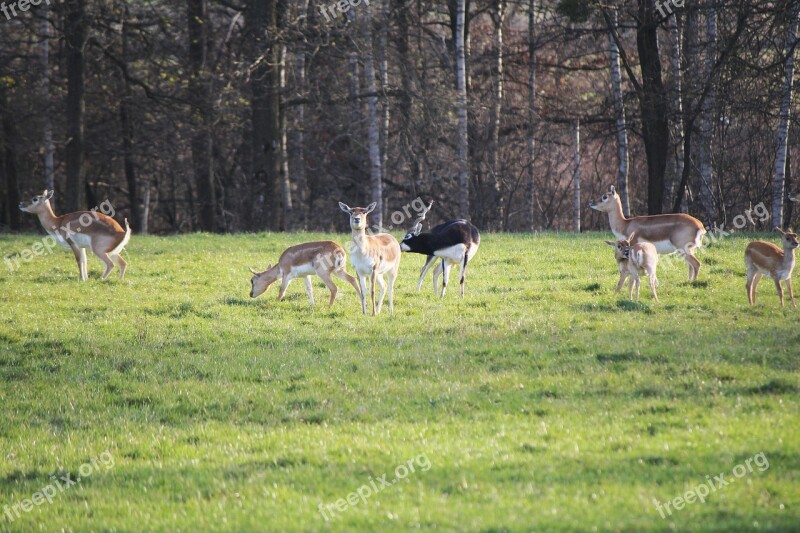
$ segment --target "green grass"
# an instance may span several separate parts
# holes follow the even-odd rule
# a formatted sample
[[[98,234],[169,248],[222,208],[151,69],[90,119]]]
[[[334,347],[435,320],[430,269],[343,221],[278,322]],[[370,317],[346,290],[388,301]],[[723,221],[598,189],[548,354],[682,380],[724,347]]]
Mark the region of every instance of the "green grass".
[[[701,252],[700,282],[688,284],[684,263],[660,270],[659,305],[644,286],[640,304],[613,295],[617,270],[603,235],[484,235],[480,252],[470,266],[466,298],[458,298],[457,276],[444,300],[434,297],[429,276],[419,294],[414,291],[423,256],[403,255],[393,316],[363,317],[353,289],[339,280],[340,300],[328,310],[326,289],[315,279],[316,309],[310,310],[301,282],[295,280],[284,303],[276,302],[277,287],[251,301],[247,266],[263,268],[288,245],[325,237],[344,243],[348,236],[309,234],[132,238],[127,254],[130,264],[126,279],[100,282],[101,263],[90,256],[90,281],[80,284],[72,255],[62,249],[12,270],[0,268],[0,531],[355,530],[531,531],[794,530],[800,522],[800,354],[797,310],[780,308],[770,280],[762,281],[758,306],[748,307],[744,289],[743,238],[735,235]],[[663,520],[651,501],[669,501],[722,472],[729,480],[733,467],[760,452],[769,459],[769,469],[755,471]],[[77,475],[81,466],[107,450],[113,458],[113,468],[99,467],[79,483],[10,523],[2,508],[29,497],[51,483],[51,476]],[[325,522],[318,504],[331,504],[382,475],[392,481],[397,466],[424,455],[430,464]],[[21,252],[41,237],[0,236],[0,259]]]

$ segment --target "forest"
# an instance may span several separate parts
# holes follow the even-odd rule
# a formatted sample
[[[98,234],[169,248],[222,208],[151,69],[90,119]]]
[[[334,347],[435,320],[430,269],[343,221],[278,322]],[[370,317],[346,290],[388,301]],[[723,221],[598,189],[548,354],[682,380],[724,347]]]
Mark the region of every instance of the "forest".
[[[33,231],[37,221],[18,212],[19,201],[52,188],[57,213],[86,209],[108,200],[137,233],[347,230],[336,202],[362,205],[378,202],[372,221],[394,231],[391,214],[418,198],[437,203],[431,219],[470,218],[481,230],[523,232],[606,228],[603,215],[589,210],[586,203],[615,184],[627,215],[690,212],[710,228],[729,228],[733,218],[763,203],[772,220],[750,220],[755,231],[795,222],[793,164],[797,164],[797,115],[792,97],[800,2],[749,0],[188,0],[173,2],[158,0],[5,0],[0,11],[0,231]]]

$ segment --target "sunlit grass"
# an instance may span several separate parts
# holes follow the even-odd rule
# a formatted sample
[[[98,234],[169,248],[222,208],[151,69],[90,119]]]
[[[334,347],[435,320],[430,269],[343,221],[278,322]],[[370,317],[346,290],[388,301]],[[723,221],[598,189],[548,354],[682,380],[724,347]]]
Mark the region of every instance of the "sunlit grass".
[[[311,311],[301,281],[294,281],[284,302],[277,303],[277,286],[258,299],[249,299],[249,266],[263,268],[292,243],[324,238],[346,243],[347,235],[263,234],[230,236],[135,237],[129,245],[127,279],[100,281],[101,264],[90,256],[90,281],[80,284],[72,255],[62,249],[11,270],[0,263],[0,530],[401,530],[413,528],[458,531],[598,530],[791,530],[800,522],[799,311],[780,308],[772,283],[762,281],[757,307],[746,305],[742,237],[732,236],[702,252],[700,281],[689,284],[684,263],[660,271],[659,304],[644,283],[638,304],[612,294],[618,275],[606,234],[484,235],[478,256],[470,263],[465,299],[459,299],[456,275],[444,300],[434,296],[429,276],[419,294],[414,289],[424,256],[403,255],[393,316],[363,317],[352,287],[338,280],[340,299],[328,310],[326,288],[315,279],[316,307]],[[652,501],[671,500],[762,451],[771,465],[662,520]],[[1,508],[31,497],[59,473],[72,472],[107,450],[115,462],[11,523]],[[423,453],[431,465],[325,521],[317,505],[334,502]],[[0,259],[24,251],[40,236],[0,236]]]

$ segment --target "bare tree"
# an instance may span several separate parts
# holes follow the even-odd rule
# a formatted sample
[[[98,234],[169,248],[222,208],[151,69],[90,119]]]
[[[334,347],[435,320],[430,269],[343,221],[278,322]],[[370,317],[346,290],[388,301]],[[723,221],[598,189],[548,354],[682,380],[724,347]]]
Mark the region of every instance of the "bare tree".
[[[617,186],[625,217],[630,217],[630,208],[628,190],[628,177],[629,167],[628,142],[625,110],[622,89],[619,49],[613,34],[618,26],[618,17],[616,9],[612,9],[609,14],[614,30],[609,34],[610,48],[610,72],[614,105],[617,142],[618,161]]]
[[[505,0],[494,0],[491,11],[494,25],[493,84],[493,99],[490,116],[490,131],[488,171],[491,189],[491,197],[489,203],[492,214],[488,219],[493,220],[505,221],[499,163],[500,139],[500,133],[503,99],[503,26],[505,15]]]
[[[785,187],[790,119],[792,101],[795,53],[798,42],[797,35],[800,18],[800,2],[793,2],[791,20],[785,46],[784,81],[782,92],[779,124],[776,134],[776,151],[775,166],[773,174],[772,209],[772,224],[783,228],[788,221],[784,221],[784,203],[786,199]]]
[[[44,3],[41,7],[40,36],[40,51],[42,70],[41,88],[43,124],[43,135],[45,188],[52,191],[55,187],[55,183],[53,131],[50,109],[50,27],[48,3]]]
[[[672,114],[673,118],[671,128],[672,142],[674,157],[670,158],[670,168],[665,205],[671,209],[671,204],[676,194],[675,188],[679,185],[684,163],[683,154],[683,145],[684,141],[683,130],[683,108],[682,101],[683,95],[682,72],[682,43],[680,20],[677,12],[668,20],[668,28],[671,46],[670,61],[673,85]],[[685,200],[681,207],[681,212],[687,212]]]
[[[705,14],[706,28],[704,72],[706,79],[710,80],[709,90],[701,108],[699,124],[697,151],[698,182],[697,187],[698,194],[705,216],[706,223],[711,224],[717,221],[717,217],[712,156],[713,150],[713,140],[716,129],[716,82],[713,78],[713,68],[717,57],[717,15],[716,0],[708,0],[705,7]]]
[[[581,141],[580,136],[580,121],[576,121],[574,129],[574,142],[572,187],[573,189],[573,228],[575,233],[581,233],[581,193],[580,189],[581,185],[581,160],[580,145]]]
[[[525,200],[525,224],[527,230],[533,232],[536,226],[536,193],[534,164],[535,160],[536,108],[536,52],[535,43],[536,29],[535,0],[529,0],[528,7],[528,86],[529,96],[528,100],[526,141],[527,147],[527,184]]]
[[[278,187],[278,180],[281,172],[279,147],[280,141],[280,95],[278,66],[280,61],[277,40],[278,18],[278,0],[248,0],[245,31],[249,41],[248,58],[250,65],[251,128],[252,155],[251,174],[256,184],[255,204],[254,209],[261,220],[254,221],[256,228],[270,227],[277,229],[280,225],[281,214],[280,207],[281,196]]]
[[[372,14],[370,4],[364,4],[362,11],[364,15],[361,23],[362,31],[363,60],[366,90],[368,94],[368,146],[370,166],[370,199],[378,204],[373,213],[371,219],[379,227],[383,227],[383,181],[380,146],[380,132],[377,104],[376,74],[374,63],[374,49],[372,41]]]
[[[459,213],[462,218],[469,218],[469,167],[468,154],[469,150],[467,106],[467,89],[465,47],[465,4],[467,0],[457,0],[456,33],[456,41],[455,45],[456,53],[457,110],[458,178],[458,185]]]
[[[66,0],[65,5],[66,10],[65,23],[65,36],[68,91],[66,102],[67,135],[68,140],[65,147],[66,171],[66,188],[64,196],[65,211],[76,211],[86,208],[86,185],[83,169],[84,147],[85,78],[85,58],[84,54],[88,33],[88,25],[85,0]]]

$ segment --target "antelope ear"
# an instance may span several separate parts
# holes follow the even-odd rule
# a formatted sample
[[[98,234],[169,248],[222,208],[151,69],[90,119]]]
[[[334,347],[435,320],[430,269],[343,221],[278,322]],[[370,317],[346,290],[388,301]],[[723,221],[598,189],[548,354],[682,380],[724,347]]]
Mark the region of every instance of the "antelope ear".
[[[368,214],[372,212],[376,207],[377,206],[377,202],[373,202],[367,206],[366,211],[365,209],[365,214]]]
[[[422,229],[422,223],[418,223],[411,229],[410,233],[411,233],[415,236],[417,236],[421,233]]]
[[[45,191],[45,195],[44,195],[47,200],[52,199],[54,192],[55,191],[51,190],[49,191]]]
[[[605,240],[607,241],[603,241],[607,244],[614,247],[618,244],[616,242],[612,241],[611,241]]]
[[[252,267],[248,267],[251,273],[255,275],[259,273],[254,269]]]
[[[628,238],[627,237],[628,242],[632,244],[636,235],[634,231],[633,234],[632,232]]]
[[[615,186],[611,185],[610,187],[610,191],[611,195],[616,195]]]
[[[352,212],[350,207],[345,204],[341,202],[338,203],[338,204],[341,210],[349,214]]]

